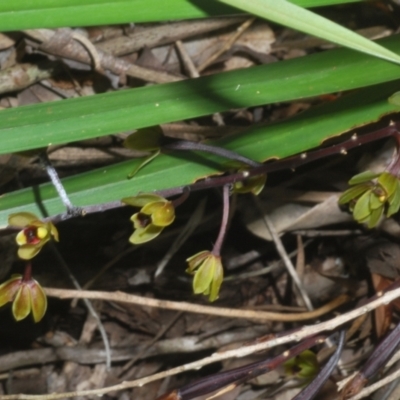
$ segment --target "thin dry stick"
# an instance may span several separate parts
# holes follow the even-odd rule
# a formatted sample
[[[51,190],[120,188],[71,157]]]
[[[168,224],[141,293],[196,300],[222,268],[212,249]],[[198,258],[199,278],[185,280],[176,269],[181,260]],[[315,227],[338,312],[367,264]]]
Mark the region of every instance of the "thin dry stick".
[[[71,30],[63,29],[56,32],[48,29],[39,29],[35,30],[25,30],[24,33],[35,40],[41,42],[40,46],[36,45],[39,48],[44,51],[60,57],[63,57],[91,65],[92,59],[87,50],[74,40],[71,40]],[[150,70],[131,63],[125,60],[118,58],[97,49],[97,55],[100,60],[101,68],[108,70],[118,75],[126,75],[138,78],[147,81],[159,83],[163,83],[182,80],[182,78],[177,76],[172,75],[165,72]],[[31,45],[35,48],[35,43]]]
[[[297,241],[297,249],[298,249],[296,261],[296,270],[299,277],[301,279],[303,278],[305,270],[305,254],[303,242],[301,235],[297,235],[296,237]]]
[[[75,32],[72,32],[71,37],[73,38],[82,44],[86,49],[89,53],[93,61],[93,69],[98,72],[101,73],[103,72],[101,65],[101,59],[97,50],[93,43],[87,38],[84,36]]]
[[[179,41],[176,41],[176,46],[188,72],[190,77],[192,78],[196,78],[200,77],[200,75],[197,69],[190,56],[187,52],[181,40],[177,40]],[[222,115],[219,113],[214,113],[213,116],[219,127],[225,125]]]
[[[89,299],[82,299],[88,311],[95,320],[99,331],[103,341],[105,350],[105,357],[106,367],[108,371],[111,367],[111,352],[108,337],[103,324],[99,315],[93,306]],[[57,248],[54,243],[50,242],[50,246],[52,250],[66,274],[69,278],[76,289],[80,290],[81,288],[80,284],[70,270],[66,262]]]
[[[231,275],[227,277],[224,278],[224,281],[230,281],[234,280],[247,279],[252,277],[264,275],[269,273],[275,270],[279,269],[283,267],[283,262],[282,260],[278,260],[272,262],[267,266],[255,271],[246,272],[239,274],[235,275]],[[290,257],[293,257],[297,255],[298,251],[297,249],[287,255]],[[303,244],[303,248],[307,247],[308,245],[312,243],[313,240],[309,240],[304,243]]]
[[[118,291],[114,292],[75,290],[48,288],[45,289],[46,294],[51,297],[57,297],[62,299],[75,298],[95,299],[136,304],[151,307],[174,310],[211,315],[230,318],[239,318],[262,321],[275,321],[288,322],[303,321],[317,318],[331,311],[349,300],[349,296],[345,295],[341,295],[332,301],[315,310],[301,313],[290,313],[286,314],[271,312],[235,309],[199,305],[185,302],[176,302],[172,301],[147,298]]]
[[[255,18],[251,18],[247,20],[244,23],[238,27],[236,33],[230,37],[230,39],[225,43],[223,47],[207,59],[204,63],[200,65],[197,69],[200,72],[204,70],[206,68],[215,60],[222,54],[231,48],[231,47],[238,39],[250,26],[255,20]]]
[[[177,40],[176,42],[176,46],[183,61],[188,73],[191,78],[198,78],[200,75],[195,66],[191,58],[187,52],[181,40]]]
[[[260,200],[254,195],[253,198],[257,208],[259,209],[262,215],[263,220],[266,226],[269,231],[274,242],[277,250],[283,261],[288,271],[292,278],[294,283],[297,290],[308,310],[313,310],[313,306],[311,301],[299,278],[299,277],[293,265],[273,224],[271,220],[268,215],[264,213],[260,204]]]
[[[141,387],[150,382],[154,381],[178,374],[186,371],[199,369],[206,365],[235,357],[236,358],[243,357],[290,342],[297,342],[309,336],[314,335],[327,330],[332,330],[346,323],[371,311],[384,304],[387,304],[400,297],[400,288],[395,289],[380,295],[376,299],[371,301],[367,304],[339,316],[331,320],[309,326],[305,326],[300,330],[281,337],[275,338],[268,341],[248,346],[243,346],[237,349],[214,354],[201,360],[193,362],[162,372],[132,381],[125,382],[105,388],[75,392],[69,392],[56,394],[26,395],[22,394],[8,395],[0,395],[0,400],[51,400],[81,396],[95,395],[100,396],[113,391],[122,390],[137,387]],[[71,291],[64,291],[57,289],[47,289],[47,293],[53,295],[57,293],[57,297],[68,294],[71,298]],[[75,295],[92,294],[96,292],[75,292]]]
[[[146,346],[143,350],[137,353],[137,355],[128,362],[122,367],[118,377],[125,378],[125,372],[129,369],[130,369],[133,364],[144,356],[153,345],[155,343],[171,328],[182,315],[184,313],[181,311],[177,313],[176,313],[174,317],[160,330],[157,334]]]

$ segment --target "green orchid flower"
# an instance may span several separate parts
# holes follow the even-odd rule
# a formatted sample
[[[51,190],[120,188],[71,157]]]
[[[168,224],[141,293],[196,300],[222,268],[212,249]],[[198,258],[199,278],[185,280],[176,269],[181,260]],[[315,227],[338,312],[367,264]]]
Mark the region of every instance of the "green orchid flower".
[[[353,213],[354,219],[360,223],[366,223],[369,228],[376,226],[384,214],[387,218],[398,212],[400,208],[400,183],[397,177],[388,172],[376,173],[367,171],[353,177],[349,182],[352,187],[345,191],[339,199],[339,205],[349,204],[349,210]]]
[[[313,351],[309,350],[305,350],[297,356],[288,360],[283,364],[286,375],[294,376],[300,379],[305,381],[304,384],[306,384],[314,379],[318,373],[320,368],[316,355]]]
[[[136,207],[141,207],[140,211],[131,216],[131,220],[134,226],[134,233],[130,236],[129,241],[133,244],[141,244],[149,241],[157,237],[162,231],[166,227],[173,223],[175,216],[175,209],[172,202],[160,196],[152,194],[141,194],[137,196],[125,198],[121,200],[124,203]]]
[[[12,303],[12,311],[14,318],[18,321],[25,319],[32,311],[33,318],[36,323],[42,319],[47,309],[47,298],[41,285],[35,279],[29,279],[25,280],[22,275],[14,275],[8,280],[0,285],[0,307],[11,301]]]
[[[18,252],[19,257],[25,260],[31,259],[36,256],[45,244],[52,238],[59,242],[58,230],[51,222],[43,222],[34,214],[27,212],[21,212],[19,213],[11,214],[8,218],[8,225],[23,228],[16,236],[16,241],[19,247]]]
[[[219,292],[223,279],[223,268],[220,256],[216,256],[209,251],[202,251],[187,259],[189,266],[186,271],[188,273],[194,275],[193,284],[193,290],[196,295],[201,293],[209,296],[209,301],[212,302],[218,298]]]

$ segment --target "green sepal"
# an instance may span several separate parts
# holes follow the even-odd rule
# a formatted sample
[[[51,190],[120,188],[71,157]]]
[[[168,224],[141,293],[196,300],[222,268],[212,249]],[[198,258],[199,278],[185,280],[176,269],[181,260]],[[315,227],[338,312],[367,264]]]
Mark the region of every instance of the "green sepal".
[[[378,182],[383,188],[386,192],[388,197],[392,196],[395,191],[396,191],[398,180],[395,176],[387,172],[383,172],[380,176],[379,175]]]
[[[354,208],[353,213],[354,219],[360,222],[361,222],[368,218],[371,212],[370,207],[370,198],[372,191],[368,190],[358,199]]]
[[[128,205],[135,207],[141,208],[145,206],[146,204],[154,202],[161,201],[167,202],[167,200],[160,196],[150,193],[143,193],[136,196],[128,197],[122,199],[121,202]]]
[[[396,92],[388,98],[388,103],[396,106],[400,106],[400,91]]]
[[[160,154],[160,149],[149,155],[137,166],[129,173],[127,177],[128,179],[132,179],[142,168],[153,160]]]
[[[348,183],[351,185],[356,185],[358,184],[367,182],[372,180],[376,178],[381,174],[379,173],[375,173],[371,171],[365,171],[361,173],[354,176],[350,179]]]
[[[339,205],[343,205],[349,202],[354,199],[358,198],[360,196],[366,191],[370,189],[371,185],[367,184],[362,184],[350,188],[345,191],[340,197],[338,201]]]
[[[373,192],[372,191],[370,198],[370,200],[369,207],[371,211],[375,210],[379,208],[383,208],[384,204],[385,200],[386,202],[386,197],[384,197],[383,202],[380,197]]]
[[[400,208],[400,183],[397,179],[397,184],[396,189],[393,194],[389,197],[389,206],[386,213],[386,216],[389,217],[394,214],[398,212]]]
[[[371,211],[370,214],[369,218],[368,225],[367,225],[370,229],[376,226],[379,222],[383,214],[384,208],[385,207],[382,207]]]
[[[125,140],[123,144],[126,148],[134,150],[143,151],[152,151],[159,150],[161,146],[161,140],[163,136],[163,133],[159,125],[151,127],[140,129],[133,133],[128,136]]]

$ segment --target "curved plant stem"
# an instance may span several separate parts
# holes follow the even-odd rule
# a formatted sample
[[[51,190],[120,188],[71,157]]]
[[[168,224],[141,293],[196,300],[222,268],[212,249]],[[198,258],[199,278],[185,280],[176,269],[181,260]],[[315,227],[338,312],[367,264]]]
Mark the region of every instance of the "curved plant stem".
[[[293,280],[295,287],[303,302],[309,311],[313,310],[314,308],[310,299],[302,283],[292,262],[289,257],[283,244],[269,216],[265,214],[261,206],[260,201],[257,196],[253,196],[253,200],[263,219],[264,223],[272,238],[275,244],[276,249],[280,256],[286,267],[288,272]]]
[[[220,230],[216,241],[213,248],[212,253],[216,256],[220,256],[220,254],[223,242],[226,235],[227,228],[229,217],[229,197],[230,185],[225,185],[223,188],[223,213]]]
[[[262,165],[262,164],[246,157],[242,156],[237,153],[224,148],[201,143],[184,140],[180,140],[167,144],[163,145],[162,148],[166,149],[175,150],[182,150],[201,151],[220,156],[231,160],[240,162],[252,167],[258,167]]]
[[[111,352],[108,337],[103,324],[98,313],[94,308],[92,303],[89,299],[85,298],[83,302],[91,316],[93,317],[97,324],[98,329],[102,338],[104,345],[106,357],[106,367],[108,371],[111,367]],[[55,245],[51,241],[50,245],[51,249],[58,260],[62,268],[71,281],[73,285],[79,292],[83,289],[75,277],[70,270],[68,265]]]

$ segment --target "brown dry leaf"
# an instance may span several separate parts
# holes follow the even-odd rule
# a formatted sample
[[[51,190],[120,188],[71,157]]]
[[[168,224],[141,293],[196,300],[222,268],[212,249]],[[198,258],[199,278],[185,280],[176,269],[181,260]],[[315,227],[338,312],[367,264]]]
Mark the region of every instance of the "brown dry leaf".
[[[250,52],[256,52],[260,54],[266,55],[270,54],[271,46],[275,39],[274,33],[265,22],[260,22],[253,25],[240,36],[235,45],[242,50],[246,49]],[[229,38],[234,34],[235,30],[231,29],[228,33],[213,36],[209,35],[184,42],[185,49],[195,65],[201,65],[220,49]],[[167,60],[168,70],[179,71],[180,59],[175,50],[171,51],[170,46],[164,46],[153,49],[153,53],[160,61]],[[254,65],[253,61],[249,62],[247,57],[237,57],[243,60],[241,65],[238,60],[230,61],[232,64],[229,68],[236,68]],[[223,69],[230,69],[226,67]]]
[[[263,202],[263,209],[270,217],[275,228],[278,233],[282,234],[290,231],[304,229],[314,229],[328,225],[351,221],[352,219],[351,215],[339,209],[338,202],[339,194],[328,194],[322,202],[314,206],[309,206],[293,202],[282,205],[282,202]],[[272,238],[265,224],[263,218],[253,210],[249,210],[245,215],[245,222],[248,229],[255,235],[271,242]]]
[[[106,366],[103,364],[98,364],[92,369],[91,374],[87,379],[83,380],[82,380],[77,384],[76,389],[77,391],[95,389],[100,387],[104,387],[105,382],[107,375]],[[89,397],[96,398],[98,397],[97,396],[91,396]]]
[[[15,43],[15,39],[14,39],[8,35],[1,33],[0,34],[0,50],[3,50],[8,48],[14,45]]]
[[[7,154],[3,155],[0,155],[0,187],[10,181],[14,178],[16,173],[24,168],[31,162],[31,158],[12,154]]]

